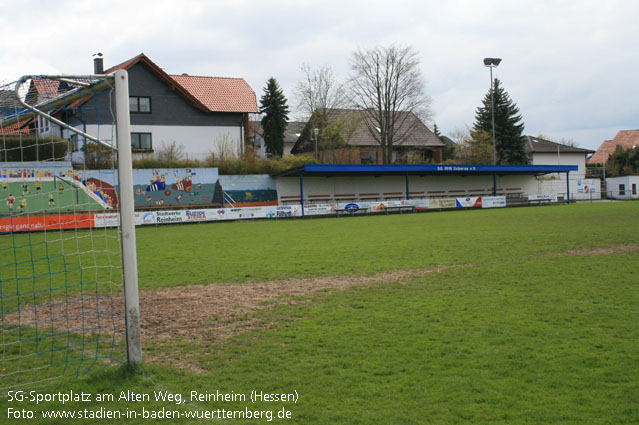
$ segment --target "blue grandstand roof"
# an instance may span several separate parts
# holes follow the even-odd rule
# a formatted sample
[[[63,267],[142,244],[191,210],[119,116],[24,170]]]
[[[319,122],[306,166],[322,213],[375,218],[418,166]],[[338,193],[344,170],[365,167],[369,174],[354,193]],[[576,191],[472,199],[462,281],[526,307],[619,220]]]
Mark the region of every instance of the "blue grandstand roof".
[[[565,173],[579,170],[577,165],[566,165],[466,165],[448,164],[400,165],[396,164],[390,165],[331,164],[305,164],[304,166],[280,174],[280,176],[311,175],[321,176],[336,175],[483,175],[495,175],[529,174],[533,175],[553,173]]]

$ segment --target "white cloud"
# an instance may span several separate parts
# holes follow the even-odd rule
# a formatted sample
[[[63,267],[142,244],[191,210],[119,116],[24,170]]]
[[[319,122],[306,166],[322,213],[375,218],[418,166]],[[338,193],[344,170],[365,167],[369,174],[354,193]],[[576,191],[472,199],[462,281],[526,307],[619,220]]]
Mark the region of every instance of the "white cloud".
[[[338,75],[346,76],[351,52],[357,48],[392,42],[412,45],[422,53],[422,65],[438,126],[445,133],[473,122],[475,109],[490,86],[489,76],[481,61],[486,55],[504,58],[496,73],[521,110],[528,134],[544,133],[572,139],[584,147],[593,148],[622,129],[639,128],[637,109],[639,56],[634,53],[639,42],[639,2],[634,0],[565,2],[560,0],[530,1],[392,1],[188,1],[87,1],[22,1],[17,8],[12,1],[0,0],[0,6],[7,12],[0,19],[0,36],[3,40],[0,56],[0,80],[6,82],[29,73],[87,73],[92,71],[91,55],[99,51],[105,54],[105,66],[113,65],[143,52],[170,73],[245,77],[259,96],[267,78],[276,76],[292,101],[292,89],[301,77],[299,67],[304,61],[314,66],[330,64]]]

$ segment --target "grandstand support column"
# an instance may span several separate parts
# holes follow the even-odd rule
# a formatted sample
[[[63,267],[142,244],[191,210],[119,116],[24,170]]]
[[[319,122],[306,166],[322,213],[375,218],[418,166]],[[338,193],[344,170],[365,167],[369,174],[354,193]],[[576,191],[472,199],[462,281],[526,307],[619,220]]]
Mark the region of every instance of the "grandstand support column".
[[[569,172],[566,172],[566,181],[567,199],[567,203],[570,204],[570,193],[569,176]]]
[[[124,70],[117,70],[115,75],[116,138],[118,147],[118,171],[121,247],[126,334],[127,346],[127,359],[130,365],[141,365],[142,359],[140,327],[140,318],[138,284],[135,225],[134,216],[134,204],[130,131],[129,94],[128,72]]]
[[[406,181],[406,199],[409,200],[410,200],[410,196],[409,181],[409,176],[407,173],[405,177]]]
[[[300,172],[300,198],[301,208],[302,218],[306,217],[305,216],[304,206],[303,181],[303,172]]]
[[[496,173],[493,173],[493,196],[497,196],[497,180]]]

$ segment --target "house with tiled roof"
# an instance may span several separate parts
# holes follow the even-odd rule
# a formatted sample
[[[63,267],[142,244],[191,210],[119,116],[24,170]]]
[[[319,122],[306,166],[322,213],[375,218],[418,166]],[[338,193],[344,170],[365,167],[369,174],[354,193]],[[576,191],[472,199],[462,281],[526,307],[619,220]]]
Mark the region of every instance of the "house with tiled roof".
[[[382,155],[381,146],[377,140],[380,129],[376,127],[374,120],[366,111],[350,109],[330,109],[325,115],[332,126],[336,128],[344,142],[344,146],[355,152],[355,155],[348,155],[348,161],[353,163],[368,164],[382,164]],[[440,162],[442,158],[442,151],[444,144],[413,112],[399,112],[397,121],[396,138],[393,147],[391,162],[396,163],[406,162],[411,160]],[[291,151],[292,154],[311,153],[315,151],[315,143],[311,135],[310,124],[307,124],[301,132],[300,136]],[[322,159],[323,141],[320,133],[318,144],[320,160]]]
[[[597,150],[588,160],[588,164],[602,164],[607,161],[610,155],[613,154],[617,147],[620,146],[624,149],[630,149],[639,146],[639,129],[633,130],[623,130],[618,132],[614,139],[604,141]]]
[[[129,77],[129,96],[131,132],[131,141],[134,157],[154,156],[165,146],[174,144],[180,148],[187,158],[204,158],[211,154],[237,156],[243,151],[249,120],[249,114],[258,112],[255,93],[243,78],[235,78],[168,74],[144,54],[140,54],[128,60],[105,70],[102,57],[94,59],[94,74],[109,74],[121,69],[127,70]],[[96,137],[99,124],[112,121],[111,111],[113,99],[95,97],[82,100],[86,109],[97,111],[90,114],[74,114],[72,109],[68,108],[62,120]],[[50,96],[53,89],[59,91],[59,87],[48,87],[35,80],[28,95],[36,101],[43,96]],[[74,139],[72,158],[74,162],[83,162],[82,141],[76,136],[68,135]]]

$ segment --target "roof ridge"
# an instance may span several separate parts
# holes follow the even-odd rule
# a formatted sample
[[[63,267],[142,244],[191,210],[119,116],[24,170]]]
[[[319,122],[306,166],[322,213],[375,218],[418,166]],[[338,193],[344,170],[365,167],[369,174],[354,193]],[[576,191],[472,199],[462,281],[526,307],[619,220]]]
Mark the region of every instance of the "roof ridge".
[[[213,76],[197,75],[193,75],[186,73],[182,73],[184,74],[168,74],[169,76],[174,77],[192,77],[201,78],[222,79],[237,80],[241,80],[245,81],[246,80],[242,77],[225,77]]]

